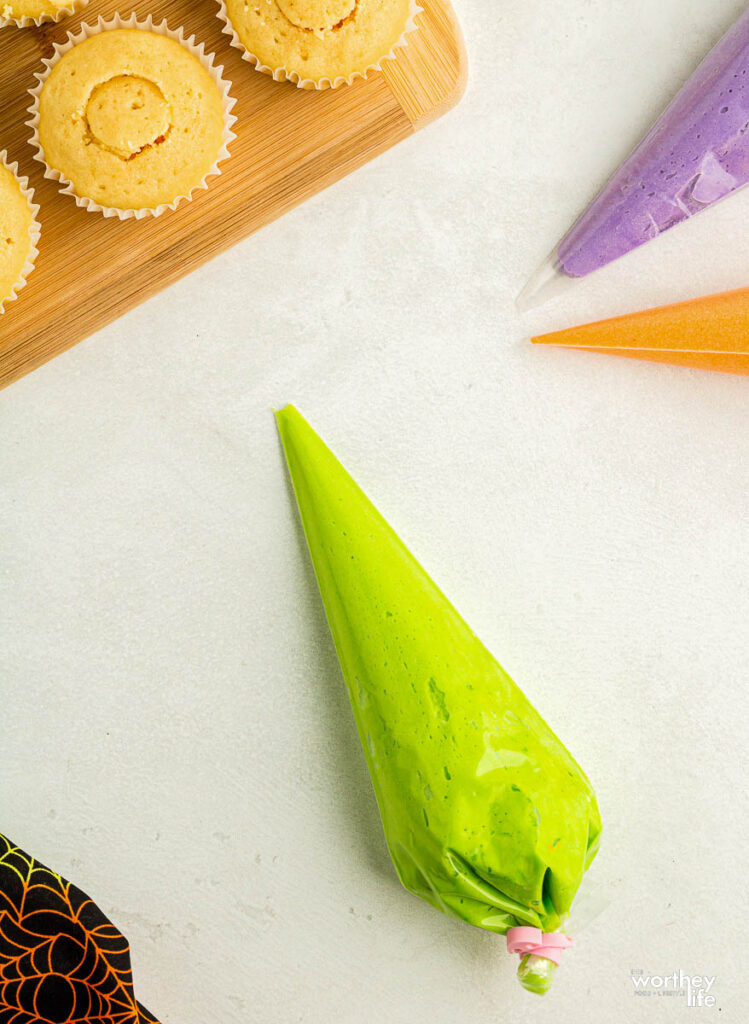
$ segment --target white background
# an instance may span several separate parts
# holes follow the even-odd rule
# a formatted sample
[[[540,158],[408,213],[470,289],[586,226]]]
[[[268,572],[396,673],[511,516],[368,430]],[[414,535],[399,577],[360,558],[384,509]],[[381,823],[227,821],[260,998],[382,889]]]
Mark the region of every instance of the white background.
[[[749,191],[524,316],[512,304],[527,277],[744,4],[735,0],[457,0],[472,60],[469,95],[448,117],[1,394],[2,717],[1,830],[94,895],[132,940],[139,996],[167,1024],[405,1024],[507,1021],[573,1023],[693,1020],[682,999],[636,999],[629,972],[711,974],[720,1008],[701,1013],[722,1023],[746,1020],[747,754],[749,380],[529,346],[529,333],[749,283]],[[401,890],[390,866],[341,678],[292,506],[271,409],[290,400],[310,419],[579,759],[596,787],[605,820],[603,850],[584,887],[592,903],[610,903],[580,934],[545,1002],[521,992],[500,939],[449,920]]]

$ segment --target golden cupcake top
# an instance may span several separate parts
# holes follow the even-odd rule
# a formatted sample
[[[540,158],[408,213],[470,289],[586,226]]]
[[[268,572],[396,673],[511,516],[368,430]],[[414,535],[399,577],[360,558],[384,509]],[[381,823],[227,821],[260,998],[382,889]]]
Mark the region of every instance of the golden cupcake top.
[[[223,146],[225,123],[222,95],[216,82],[198,58],[176,40],[149,30],[126,28],[101,31],[78,43],[54,64],[39,97],[39,141],[47,164],[72,184],[76,195],[93,200],[101,206],[124,210],[149,209],[171,203],[198,187],[216,162]]]
[[[35,19],[46,16],[56,19],[62,11],[81,5],[88,0],[4,0],[0,0],[0,18],[15,20],[26,18]]]
[[[406,31],[412,9],[410,0],[225,0],[227,13],[237,35],[244,46],[262,64],[274,71],[283,68],[315,83],[327,78],[330,82],[362,72],[388,55]]]
[[[21,282],[24,269],[33,247],[31,232],[33,216],[29,203],[13,173],[0,163],[0,310],[4,301],[12,295],[16,286]]]

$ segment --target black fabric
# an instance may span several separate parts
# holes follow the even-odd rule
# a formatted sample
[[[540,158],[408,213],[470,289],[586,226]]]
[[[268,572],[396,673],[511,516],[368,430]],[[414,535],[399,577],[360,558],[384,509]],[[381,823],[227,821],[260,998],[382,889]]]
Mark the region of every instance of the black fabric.
[[[137,1002],[134,995],[129,945],[121,933],[83,892],[33,859],[0,834],[0,1024],[158,1024],[157,1020]]]

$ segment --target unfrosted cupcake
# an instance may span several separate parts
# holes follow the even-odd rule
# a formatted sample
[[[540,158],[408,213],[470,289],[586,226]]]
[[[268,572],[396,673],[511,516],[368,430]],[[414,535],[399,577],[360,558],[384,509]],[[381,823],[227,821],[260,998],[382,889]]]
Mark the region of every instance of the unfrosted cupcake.
[[[405,35],[413,25],[413,18],[419,9],[413,0],[219,0],[221,17],[234,45],[244,50],[246,58],[260,70],[280,81],[288,79],[305,88],[323,89],[346,84],[380,66],[381,61],[392,56],[394,47],[403,44]]]
[[[0,28],[12,23],[20,27],[27,27],[49,21],[59,21],[66,15],[71,14],[87,5],[90,0],[0,0]]]
[[[61,180],[80,205],[121,218],[161,213],[206,184],[207,175],[218,172],[218,162],[229,155],[225,145],[233,138],[229,88],[202,49],[179,33],[170,32],[165,24],[139,23],[134,18],[125,24],[119,20],[85,27],[58,50],[34,91],[31,125],[35,128],[34,141],[48,176]]]
[[[38,254],[36,246],[40,236],[40,229],[36,217],[39,208],[33,201],[33,191],[28,188],[28,180],[17,175],[17,165],[8,163],[5,151],[0,153],[0,313],[4,312],[4,304],[15,299],[17,293],[24,285]]]

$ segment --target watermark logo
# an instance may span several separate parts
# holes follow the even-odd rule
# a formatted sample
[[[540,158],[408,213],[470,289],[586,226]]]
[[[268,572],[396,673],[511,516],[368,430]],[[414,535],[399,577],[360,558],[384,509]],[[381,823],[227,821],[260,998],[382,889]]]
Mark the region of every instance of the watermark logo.
[[[687,1007],[714,1008],[718,1002],[713,989],[717,976],[689,974],[680,969],[666,975],[649,973],[640,968],[634,968],[629,972],[635,995],[645,997],[667,997],[685,999]]]

